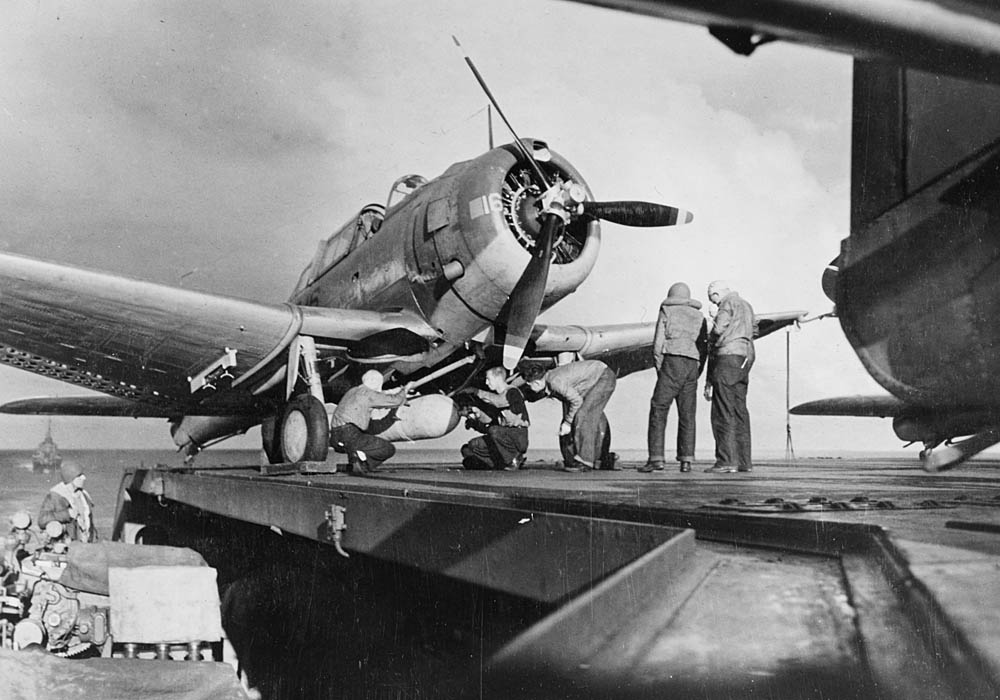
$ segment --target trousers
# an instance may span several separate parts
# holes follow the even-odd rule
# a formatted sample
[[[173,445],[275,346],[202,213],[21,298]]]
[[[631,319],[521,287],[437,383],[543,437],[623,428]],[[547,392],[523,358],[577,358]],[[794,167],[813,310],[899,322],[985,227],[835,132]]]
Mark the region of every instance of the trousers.
[[[369,466],[373,468],[389,459],[395,454],[396,448],[392,443],[380,437],[365,432],[352,423],[330,428],[329,444],[335,451],[346,453],[350,460],[357,459],[359,450],[365,454]]]
[[[465,469],[503,469],[510,466],[527,451],[528,443],[528,428],[522,427],[490,425],[485,435],[474,438],[460,448]]]
[[[694,462],[696,435],[697,384],[701,364],[696,359],[675,355],[665,355],[657,372],[657,378],[650,404],[647,434],[648,453],[650,461],[663,461],[665,449],[665,430],[671,404],[676,401],[678,416],[678,424],[676,446],[676,459],[680,462]]]
[[[752,468],[750,418],[746,404],[749,376],[752,363],[747,357],[740,355],[720,355],[715,358],[711,379],[713,388],[711,418],[715,447],[716,464],[722,466],[736,466],[740,469],[746,470]]]
[[[617,380],[613,371],[605,369],[592,387],[587,391],[572,423],[572,431],[577,460],[590,467],[594,467],[596,457],[600,455],[604,433],[601,429],[601,421],[605,407],[614,391]]]

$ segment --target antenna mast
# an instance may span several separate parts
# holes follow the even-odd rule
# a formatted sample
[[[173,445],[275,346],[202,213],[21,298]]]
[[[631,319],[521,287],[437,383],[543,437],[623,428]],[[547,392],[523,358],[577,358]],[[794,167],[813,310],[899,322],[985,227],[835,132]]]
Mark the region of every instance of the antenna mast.
[[[790,418],[790,327],[786,331],[786,429],[785,462],[793,462],[796,460],[793,445]]]
[[[487,108],[488,124],[489,148],[491,151],[494,147],[494,138],[492,116],[492,106],[488,103]]]

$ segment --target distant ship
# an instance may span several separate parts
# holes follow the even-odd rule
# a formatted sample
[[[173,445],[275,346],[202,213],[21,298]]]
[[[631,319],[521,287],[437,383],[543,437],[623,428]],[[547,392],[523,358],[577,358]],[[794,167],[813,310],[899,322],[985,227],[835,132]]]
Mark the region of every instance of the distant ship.
[[[62,458],[54,441],[51,434],[51,421],[49,421],[45,437],[38,446],[32,457],[33,471],[40,473],[48,473],[56,470],[61,466]]]

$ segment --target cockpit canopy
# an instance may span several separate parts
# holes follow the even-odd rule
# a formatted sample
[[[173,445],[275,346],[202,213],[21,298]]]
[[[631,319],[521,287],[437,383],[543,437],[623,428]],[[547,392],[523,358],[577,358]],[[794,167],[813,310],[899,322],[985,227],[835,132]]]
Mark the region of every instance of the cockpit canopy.
[[[327,239],[320,241],[317,251],[312,261],[305,269],[300,278],[295,290],[300,290],[309,285],[329,269],[377,233],[385,217],[385,207],[380,204],[373,203],[363,206],[358,215]]]

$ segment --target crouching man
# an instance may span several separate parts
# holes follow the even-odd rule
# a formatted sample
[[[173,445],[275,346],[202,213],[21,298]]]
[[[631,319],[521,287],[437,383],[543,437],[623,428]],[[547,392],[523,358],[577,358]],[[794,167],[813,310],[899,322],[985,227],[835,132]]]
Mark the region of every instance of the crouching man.
[[[523,465],[528,444],[528,432],[529,420],[524,398],[520,390],[507,384],[507,371],[502,366],[489,368],[484,379],[489,391],[475,390],[473,395],[481,405],[468,409],[466,426],[484,433],[462,446],[463,466],[467,469],[514,471]]]
[[[382,392],[383,375],[374,369],[364,373],[361,384],[348,390],[336,407],[331,417],[330,444],[337,452],[347,453],[348,459],[348,472],[370,474],[381,464],[392,457],[396,450],[391,442],[368,432],[373,410],[399,407],[406,401],[409,385],[393,392]]]

